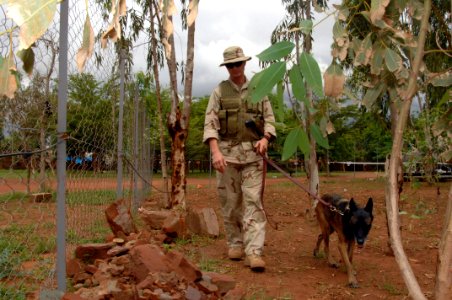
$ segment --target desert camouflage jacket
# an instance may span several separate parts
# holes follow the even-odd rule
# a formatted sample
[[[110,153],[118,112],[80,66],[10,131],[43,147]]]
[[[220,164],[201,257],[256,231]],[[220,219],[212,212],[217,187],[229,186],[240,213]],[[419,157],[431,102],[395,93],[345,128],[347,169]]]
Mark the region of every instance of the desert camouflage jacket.
[[[210,138],[214,138],[218,140],[220,149],[225,157],[226,161],[234,163],[248,163],[260,160],[262,158],[254,152],[254,143],[259,139],[242,141],[234,138],[220,133],[225,130],[220,125],[226,126],[224,122],[220,121],[220,114],[224,111],[222,104],[224,99],[223,94],[225,80],[215,88],[210,97],[206,111],[204,126],[203,142],[206,143]],[[258,106],[263,122],[263,133],[269,133],[276,138],[276,133],[274,125],[275,120],[272,108],[269,100],[266,96]],[[243,110],[246,105],[243,105],[246,101],[248,97],[248,87],[249,81],[247,80],[241,88],[240,88],[229,79],[230,86],[237,92],[239,102],[236,107]],[[244,124],[238,124],[238,126],[244,126]]]

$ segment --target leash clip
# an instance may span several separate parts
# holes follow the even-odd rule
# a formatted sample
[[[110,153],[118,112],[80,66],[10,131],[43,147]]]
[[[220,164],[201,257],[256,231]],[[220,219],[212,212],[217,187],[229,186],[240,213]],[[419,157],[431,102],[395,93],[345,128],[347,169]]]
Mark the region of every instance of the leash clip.
[[[330,206],[330,210],[333,212],[340,214],[342,217],[344,214],[345,213],[341,211],[336,208],[335,206],[331,205]]]

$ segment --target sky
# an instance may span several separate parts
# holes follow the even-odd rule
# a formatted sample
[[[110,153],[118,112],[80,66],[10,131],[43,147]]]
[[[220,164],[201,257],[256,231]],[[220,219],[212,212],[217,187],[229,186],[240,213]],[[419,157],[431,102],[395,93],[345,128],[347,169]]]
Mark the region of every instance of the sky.
[[[228,75],[227,70],[219,65],[223,59],[223,52],[227,47],[236,45],[243,48],[245,55],[251,56],[252,60],[247,62],[246,75],[250,79],[253,74],[261,70],[256,55],[270,46],[271,33],[285,16],[285,10],[280,0],[203,0],[199,2],[198,15],[196,20],[194,69],[193,96],[198,97],[209,95],[220,81],[227,79]],[[327,14],[320,14],[315,16],[313,36],[315,40],[312,52],[323,72],[331,62],[330,46],[332,42],[332,28],[334,21],[334,15],[319,23]],[[186,31],[182,31],[180,24],[175,19],[175,30],[176,56],[178,61],[185,59]],[[137,48],[134,54],[136,70],[142,70],[146,67],[145,58],[145,47]],[[164,87],[168,87],[168,70],[162,70],[161,79]],[[338,0],[330,1],[329,8]]]

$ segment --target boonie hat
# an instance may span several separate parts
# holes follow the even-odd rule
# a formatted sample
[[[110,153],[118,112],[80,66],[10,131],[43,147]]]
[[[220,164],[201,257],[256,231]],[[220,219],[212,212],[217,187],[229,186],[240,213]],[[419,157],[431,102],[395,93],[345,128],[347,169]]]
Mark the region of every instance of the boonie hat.
[[[251,57],[247,56],[244,55],[242,48],[241,48],[237,46],[231,46],[224,50],[223,55],[224,61],[219,65],[222,66],[226,64],[243,61],[246,61],[251,60]]]

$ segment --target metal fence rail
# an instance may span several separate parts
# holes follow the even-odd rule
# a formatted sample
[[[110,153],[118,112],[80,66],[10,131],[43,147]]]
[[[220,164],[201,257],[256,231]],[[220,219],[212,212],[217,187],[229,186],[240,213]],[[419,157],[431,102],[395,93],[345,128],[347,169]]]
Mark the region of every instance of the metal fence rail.
[[[146,131],[145,103],[131,92],[131,74],[122,74],[125,87],[124,98],[123,155],[135,165],[133,169],[127,164],[118,168],[118,116],[120,100],[120,58],[112,42],[106,49],[101,49],[99,41],[95,44],[94,56],[87,62],[83,73],[78,72],[75,61],[76,54],[82,43],[82,33],[86,15],[88,12],[95,33],[101,33],[108,25],[104,17],[108,13],[96,0],[90,0],[86,10],[85,1],[69,1],[67,65],[68,74],[66,132],[58,132],[58,96],[60,45],[60,16],[59,11],[48,31],[34,44],[35,63],[31,78],[21,70],[21,62],[16,60],[21,79],[21,85],[14,99],[3,98],[0,102],[0,299],[25,299],[28,294],[57,288],[56,246],[57,242],[57,220],[64,213],[66,230],[62,233],[66,248],[66,257],[70,258],[77,244],[103,241],[110,231],[104,215],[105,208],[116,199],[118,169],[121,171],[123,195],[136,208],[150,192],[149,186],[142,182],[150,180],[151,169],[150,152],[151,141]],[[57,153],[58,137],[64,138],[66,146],[64,175],[66,179],[64,198],[65,208],[63,212],[57,211]],[[18,29],[13,29],[11,41],[9,33],[0,35],[0,54],[4,59],[12,48],[14,52],[18,46]],[[9,32],[14,25],[6,16],[6,8],[0,5],[0,13],[4,16],[0,22],[0,32]],[[132,171],[141,172],[139,176]]]

